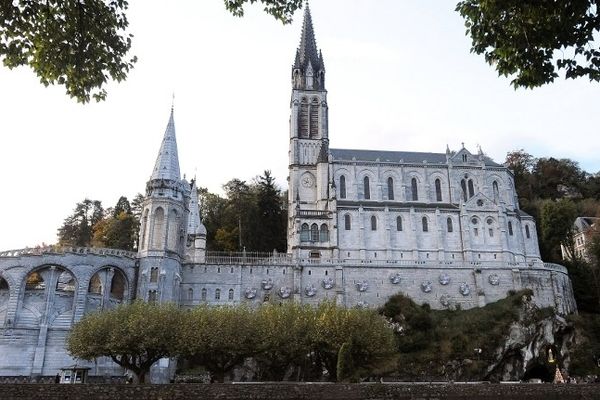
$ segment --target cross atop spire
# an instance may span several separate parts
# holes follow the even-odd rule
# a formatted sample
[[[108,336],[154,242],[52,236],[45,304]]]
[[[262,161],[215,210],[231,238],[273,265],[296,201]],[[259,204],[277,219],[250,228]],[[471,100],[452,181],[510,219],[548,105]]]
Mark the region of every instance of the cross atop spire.
[[[151,180],[160,179],[165,179],[175,181],[180,181],[180,172],[174,122],[174,111],[172,106],[170,116],[156,161],[151,178]]]
[[[305,4],[304,16],[301,37],[299,46],[297,50],[293,67],[293,74],[294,88],[300,89],[319,90],[324,90],[324,75],[325,69],[322,54],[317,47],[309,4],[307,0]]]

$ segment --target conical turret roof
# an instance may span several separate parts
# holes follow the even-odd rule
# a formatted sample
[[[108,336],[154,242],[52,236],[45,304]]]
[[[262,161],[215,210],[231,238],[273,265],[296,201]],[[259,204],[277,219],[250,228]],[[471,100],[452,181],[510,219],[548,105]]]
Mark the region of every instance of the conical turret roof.
[[[164,179],[176,181],[180,181],[180,170],[178,158],[178,152],[175,131],[174,116],[174,112],[172,107],[170,116],[155,164],[151,178],[151,180]]]

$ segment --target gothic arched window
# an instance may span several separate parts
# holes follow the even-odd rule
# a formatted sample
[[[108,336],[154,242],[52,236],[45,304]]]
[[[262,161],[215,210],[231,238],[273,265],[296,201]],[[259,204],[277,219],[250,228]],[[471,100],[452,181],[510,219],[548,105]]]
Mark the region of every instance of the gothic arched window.
[[[365,175],[363,182],[364,195],[364,199],[368,199],[367,200],[371,198],[370,195],[370,185],[369,178],[366,176]]]
[[[344,222],[345,230],[351,230],[351,216],[349,214],[345,214],[344,217]]]
[[[436,200],[436,201],[441,202],[442,200],[441,182],[440,179],[436,179],[435,182]]]
[[[447,232],[451,233],[452,231],[453,233],[453,223],[451,218],[449,216],[447,219]]]
[[[319,228],[317,224],[312,224],[311,226],[310,237],[310,241],[313,242],[318,242],[319,240]]]
[[[418,191],[417,180],[416,178],[412,178],[411,181],[411,188],[412,200],[414,201],[418,201]]]
[[[422,228],[423,232],[428,232],[428,221],[426,217],[422,217]]]
[[[467,189],[466,182],[463,178],[463,180],[461,180],[461,186],[463,198],[464,203],[465,202],[468,200]]]
[[[298,115],[298,137],[305,138],[309,136],[309,107],[308,100],[304,97],[301,101],[299,110]]]
[[[319,131],[319,104],[318,99],[314,98],[311,103],[310,108],[310,138],[317,138]]]
[[[301,225],[300,240],[304,242],[309,241],[310,237],[309,225],[305,223]]]
[[[493,187],[493,193],[494,203],[496,203],[497,204],[499,200],[499,191],[498,182],[494,180],[492,185]]]
[[[188,300],[191,301],[193,300],[193,294],[194,296],[193,290],[194,289],[190,288],[188,290]]]
[[[371,230],[375,231],[376,229],[377,231],[377,218],[375,216],[371,216]]]
[[[398,231],[402,231],[403,229],[402,219],[399,215],[396,219],[397,232]]]
[[[201,291],[201,299],[202,301],[206,301],[207,299],[207,289],[205,288],[204,287]]]
[[[164,238],[166,233],[164,228],[165,223],[164,225],[165,215],[163,207],[158,207],[154,213],[154,221],[152,234],[153,240],[153,247],[156,249],[162,249],[164,246]]]
[[[468,184],[469,193],[469,197],[473,197],[475,193],[474,190],[474,184],[472,179],[469,179]]]
[[[228,296],[228,300],[233,300],[234,298],[234,289],[229,289]]]
[[[394,200],[394,182],[392,177],[389,177],[387,180],[387,184],[388,200]]]
[[[530,234],[530,230],[529,225],[525,225],[526,238],[529,239],[531,235]]]
[[[329,239],[329,235],[328,228],[326,224],[322,224],[320,228],[320,242],[327,242]]]
[[[341,175],[340,178],[340,197],[341,199],[345,199],[346,197],[346,179],[344,175]]]
[[[147,244],[147,231],[148,217],[149,211],[147,208],[144,212],[144,215],[142,219],[142,229],[141,234],[139,239],[141,242],[141,247],[142,249],[146,248]]]
[[[150,273],[150,281],[151,283],[155,283],[158,282],[158,275],[159,271],[157,267],[152,267]]]
[[[216,289],[215,292],[215,300],[220,300],[221,296],[221,291],[220,289]]]

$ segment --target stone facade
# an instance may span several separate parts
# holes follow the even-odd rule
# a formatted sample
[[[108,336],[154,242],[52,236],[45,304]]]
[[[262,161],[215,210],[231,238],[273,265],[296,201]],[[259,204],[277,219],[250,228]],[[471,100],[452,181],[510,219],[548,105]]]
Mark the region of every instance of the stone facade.
[[[350,307],[378,307],[394,294],[404,293],[419,303],[428,303],[433,308],[478,307],[505,297],[508,290],[532,289],[539,305],[554,307],[564,315],[577,310],[566,268],[541,262],[534,219],[519,209],[512,173],[480,152],[473,154],[464,147],[455,152],[431,153],[330,149],[323,56],[316,46],[310,11],[306,8],[301,40],[292,69],[291,117],[290,122],[288,252],[284,254],[213,254],[205,252],[206,230],[200,219],[196,183],[181,178],[172,110],[152,174],[147,184],[141,220],[139,252],[98,249],[28,249],[0,253],[0,376],[54,375],[60,367],[75,363],[63,350],[70,327],[88,311],[109,308],[136,298],[154,302],[175,302],[187,307],[206,303],[216,305],[294,301],[312,304],[328,299]],[[105,359],[90,363],[91,375],[115,375],[123,372]],[[153,376],[166,381],[173,367],[168,359],[159,361]]]

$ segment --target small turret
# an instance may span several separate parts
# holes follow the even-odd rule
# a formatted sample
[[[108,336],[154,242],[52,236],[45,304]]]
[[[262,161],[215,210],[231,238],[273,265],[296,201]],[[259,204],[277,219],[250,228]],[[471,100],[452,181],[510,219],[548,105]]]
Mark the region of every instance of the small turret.
[[[189,212],[187,232],[186,259],[187,260],[194,263],[205,263],[206,236],[207,232],[205,227],[202,223],[199,210],[199,204],[196,184],[195,179],[192,181],[189,208]]]

